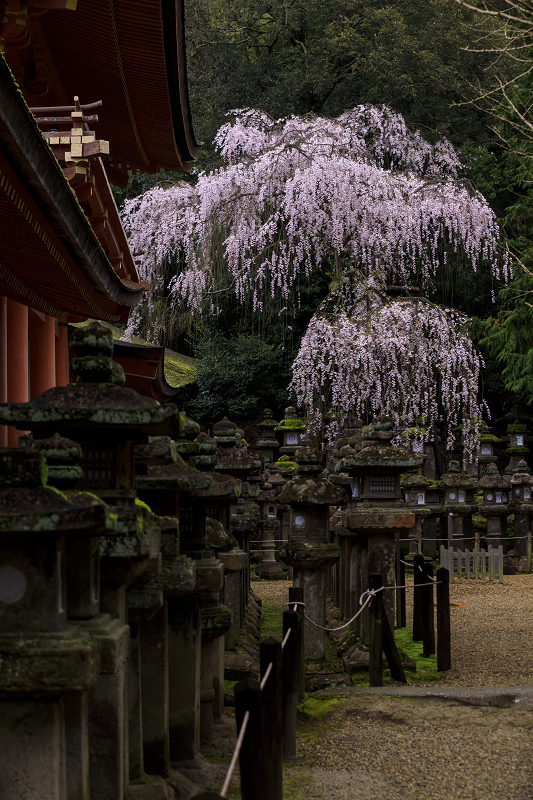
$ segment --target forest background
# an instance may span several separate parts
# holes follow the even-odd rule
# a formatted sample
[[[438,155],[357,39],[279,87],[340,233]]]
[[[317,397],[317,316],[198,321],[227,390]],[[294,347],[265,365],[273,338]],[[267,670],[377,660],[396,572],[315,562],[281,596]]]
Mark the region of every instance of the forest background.
[[[335,116],[359,104],[384,104],[399,112],[432,143],[445,135],[459,151],[464,168],[462,177],[482,193],[496,213],[509,248],[516,258],[515,279],[505,288],[487,271],[445,271],[433,282],[431,300],[465,313],[472,319],[471,333],[485,360],[482,391],[494,417],[502,417],[514,404],[530,405],[533,400],[533,309],[530,305],[533,279],[527,270],[533,269],[533,147],[526,131],[513,127],[517,116],[527,118],[532,97],[530,69],[533,58],[527,35],[516,57],[500,17],[482,16],[451,0],[185,0],[189,92],[196,136],[205,145],[189,177],[168,173],[133,176],[125,190],[117,190],[118,205],[159,183],[164,186],[183,180],[194,182],[199,172],[216,169],[223,163],[211,143],[231,108],[258,107],[276,119],[289,114]],[[192,325],[170,318],[164,289],[158,307],[164,333],[160,343],[198,359],[196,382],[185,392],[179,404],[192,416],[207,423],[225,414],[241,422],[259,416],[267,404],[279,415],[290,400],[287,391],[292,361],[309,320],[329,291],[327,275],[314,274],[295,287],[300,300],[291,307],[290,332],[286,315],[265,327],[260,313],[240,309],[233,295],[219,300],[220,312]],[[167,264],[169,280],[177,265]],[[495,9],[509,4],[494,2]]]

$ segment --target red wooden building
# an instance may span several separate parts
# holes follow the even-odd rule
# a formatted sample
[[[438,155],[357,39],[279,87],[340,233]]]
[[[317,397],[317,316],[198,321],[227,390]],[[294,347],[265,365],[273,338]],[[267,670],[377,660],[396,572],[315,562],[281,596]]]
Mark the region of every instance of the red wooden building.
[[[182,0],[31,0],[27,3],[11,0],[0,4],[0,402],[23,402],[54,386],[68,382],[67,322],[92,318],[125,323],[131,308],[142,299],[145,287],[139,280],[109,184],[125,185],[129,170],[155,172],[162,168],[186,172],[198,151],[191,124],[186,77]],[[0,445],[14,444],[20,432],[0,428]]]

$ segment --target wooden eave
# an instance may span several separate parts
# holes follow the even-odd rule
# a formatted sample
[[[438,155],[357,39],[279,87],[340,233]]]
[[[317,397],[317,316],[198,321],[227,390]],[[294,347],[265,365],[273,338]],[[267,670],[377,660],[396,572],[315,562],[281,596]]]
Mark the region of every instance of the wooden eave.
[[[190,169],[186,162],[198,156],[199,148],[195,140],[191,122],[186,73],[183,14],[183,0],[159,0],[147,3],[139,0],[78,0],[76,11],[51,10],[38,19],[64,90],[68,98],[78,95],[87,103],[95,98],[103,100],[97,128],[99,137],[111,142],[113,162],[147,171],[157,171],[160,167],[185,172]]]
[[[62,321],[83,319],[87,317],[120,322],[126,321],[130,308],[143,300],[144,287],[120,279],[109,262],[56,159],[41,133],[14,81],[4,58],[0,54],[0,216],[2,231],[0,238],[0,293],[56,317]]]
[[[142,395],[152,397],[162,403],[176,399],[181,389],[170,386],[165,377],[164,368],[165,348],[161,346],[141,345],[119,341],[114,341],[114,347],[113,358],[123,367],[126,377],[126,386],[134,389]]]

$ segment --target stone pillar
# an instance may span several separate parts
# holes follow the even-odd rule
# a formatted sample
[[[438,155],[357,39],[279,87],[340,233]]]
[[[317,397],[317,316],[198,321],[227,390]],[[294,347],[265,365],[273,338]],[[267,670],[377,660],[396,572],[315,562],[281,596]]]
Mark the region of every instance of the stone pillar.
[[[501,545],[506,537],[507,516],[487,516],[487,544],[497,548]]]
[[[149,629],[151,621],[164,607],[163,591],[156,589],[143,588],[128,592],[128,619],[130,630],[130,647],[127,678],[129,781],[137,781],[143,778],[145,771],[145,757],[144,752],[145,736],[143,708],[143,684],[146,680],[142,666],[151,656],[149,637],[144,637],[144,632]],[[160,642],[155,639],[156,659],[159,655],[157,646]],[[153,771],[151,767],[146,765],[148,772]],[[157,678],[159,686],[160,678],[158,674]],[[152,727],[149,722],[148,727]]]
[[[283,562],[293,568],[294,585],[303,589],[306,615],[319,625],[325,626],[325,604],[326,574],[325,570],[336,562],[340,555],[340,549],[337,545],[329,544],[311,544],[294,542],[288,544],[283,547],[280,554]],[[315,660],[324,658],[325,652],[325,631],[315,627],[305,619],[304,626],[304,650],[305,658]]]
[[[201,662],[199,597],[193,594],[182,597],[170,598],[168,602],[169,636],[169,719],[170,761],[175,762],[193,759],[198,753],[200,742],[200,668]]]
[[[223,659],[221,663],[219,648],[216,644],[216,640],[225,635],[231,624],[231,611],[224,605],[207,604],[202,606],[201,613],[201,665],[200,688],[200,745],[209,745],[212,739],[212,730],[213,720],[216,715],[215,704],[217,692],[223,691],[224,675]]]
[[[42,800],[46,798],[52,800],[67,800],[65,739],[63,702],[56,699],[45,699],[41,700],[2,701],[0,708],[0,749],[2,765],[0,777],[0,795],[3,800]]]
[[[431,514],[424,517],[423,524],[423,530],[424,552],[427,555],[432,558],[437,558],[439,551],[439,543],[437,540],[437,523],[438,519],[435,514]]]
[[[515,541],[514,544],[515,554],[518,556],[527,556],[527,533],[531,530],[529,514],[515,513],[514,528]]]
[[[128,665],[128,715],[129,775],[130,781],[142,779],[144,772],[142,705],[141,686],[141,664],[139,638],[139,623],[130,623],[130,653]]]
[[[464,531],[463,529],[464,517],[452,512],[448,514],[448,546],[456,550],[464,550]]]
[[[243,578],[248,562],[247,554],[238,548],[234,548],[230,551],[219,553],[219,559],[224,566],[224,604],[231,609],[232,617],[231,625],[225,637],[225,648],[229,650],[235,647],[238,641],[244,620],[245,608],[243,593]]]
[[[381,573],[384,586],[392,586],[396,585],[395,540],[395,531],[384,531],[377,533],[368,533],[368,575],[374,573]],[[392,630],[394,630],[395,622],[395,590],[382,591],[383,606],[385,610]]]
[[[169,665],[168,658],[168,621],[167,606],[165,602],[162,607],[149,622],[140,626],[142,719],[144,750],[144,764],[147,772],[164,776],[168,775],[170,764],[169,739],[169,709],[168,676]]]
[[[100,650],[100,671],[96,682],[89,692],[90,796],[90,800],[124,800],[128,767],[127,745],[126,688],[126,670],[129,651],[129,627],[107,614],[98,614],[95,618],[82,624]]]
[[[88,692],[73,692],[66,695],[64,699],[65,716],[66,770],[67,796],[68,800],[89,800],[89,742],[87,721],[89,712],[88,703]]]
[[[313,569],[294,569],[294,586],[304,589],[305,612],[308,617],[319,625],[325,627],[325,570],[320,568]],[[305,653],[306,659],[317,660],[325,657],[325,631],[315,627],[305,620],[304,625]]]

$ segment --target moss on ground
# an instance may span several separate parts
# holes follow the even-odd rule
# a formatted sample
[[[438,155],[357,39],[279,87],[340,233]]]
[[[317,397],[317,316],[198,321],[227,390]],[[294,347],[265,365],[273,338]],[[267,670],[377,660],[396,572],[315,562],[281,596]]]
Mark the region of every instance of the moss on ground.
[[[280,641],[283,639],[283,607],[267,600],[263,600],[261,610],[261,639],[272,637]]]
[[[426,658],[423,654],[423,646],[421,642],[412,642],[412,628],[406,628],[395,629],[395,639],[398,649],[415,661],[417,667],[416,672],[406,672],[406,675],[408,683],[424,683],[441,679],[442,675],[437,670],[437,656],[433,655]]]

